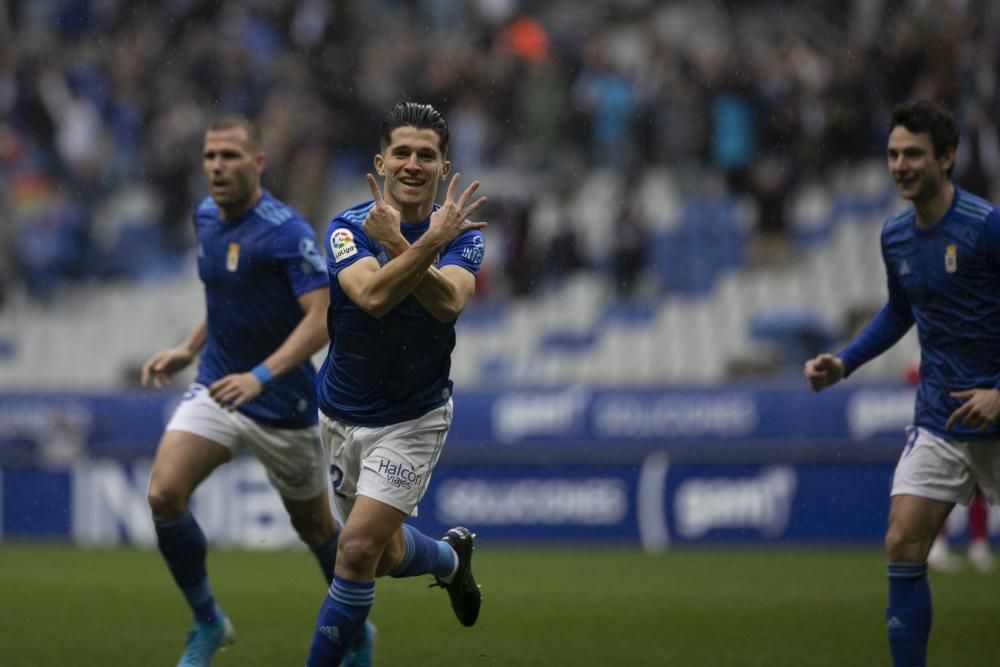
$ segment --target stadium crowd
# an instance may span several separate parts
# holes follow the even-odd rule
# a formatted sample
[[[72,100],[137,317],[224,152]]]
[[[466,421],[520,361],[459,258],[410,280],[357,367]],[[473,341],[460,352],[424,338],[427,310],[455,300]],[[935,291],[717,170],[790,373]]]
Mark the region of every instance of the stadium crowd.
[[[611,2],[392,0],[335,3],[321,0],[216,1],[12,0],[0,4],[0,250],[0,307],[14,293],[35,301],[59,301],[60,283],[154,273],[191,248],[190,203],[203,194],[196,163],[204,126],[218,113],[244,113],[260,120],[267,147],[266,187],[298,209],[318,230],[325,226],[338,190],[361,185],[372,156],[366,144],[385,108],[403,98],[432,102],[451,120],[451,160],[468,172],[494,169],[518,172],[567,198],[592,167],[611,167],[630,177],[652,165],[670,164],[688,191],[696,190],[707,171],[724,175],[730,191],[754,201],[761,236],[782,239],[787,196],[807,179],[822,179],[832,167],[883,154],[887,111],[895,101],[917,95],[938,99],[959,110],[976,147],[959,165],[959,177],[990,182],[998,162],[995,121],[981,110],[996,108],[1000,42],[1000,6],[981,0],[754,2]],[[591,267],[593,258],[572,256],[573,219],[565,220],[556,243],[539,243],[533,232],[532,192],[494,198],[486,216],[504,240],[485,292],[529,294],[543,277],[548,253],[571,269]],[[641,219],[622,250],[626,282],[642,270]],[[388,35],[393,48],[373,47],[372,32]],[[145,235],[123,237],[126,226],[146,231]]]

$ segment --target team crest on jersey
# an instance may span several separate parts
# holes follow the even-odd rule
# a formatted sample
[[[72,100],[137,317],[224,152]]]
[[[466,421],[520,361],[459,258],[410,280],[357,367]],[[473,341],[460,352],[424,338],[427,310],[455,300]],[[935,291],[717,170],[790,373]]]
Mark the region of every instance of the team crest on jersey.
[[[332,234],[330,240],[331,252],[335,262],[339,262],[357,254],[357,249],[353,235],[347,228],[338,228]]]
[[[238,268],[240,245],[236,243],[230,243],[228,247],[226,266],[227,270],[234,273]]]
[[[945,271],[950,274],[957,272],[957,247],[953,244],[949,244],[945,250]]]

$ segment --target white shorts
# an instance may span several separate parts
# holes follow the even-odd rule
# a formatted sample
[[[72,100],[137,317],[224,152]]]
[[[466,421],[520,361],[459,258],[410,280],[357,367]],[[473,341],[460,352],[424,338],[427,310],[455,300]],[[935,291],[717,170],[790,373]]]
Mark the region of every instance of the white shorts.
[[[453,405],[450,399],[446,404],[427,413],[416,419],[384,427],[368,427],[347,425],[320,414],[320,436],[325,450],[330,453],[335,505],[342,521],[346,521],[358,494],[381,501],[411,516],[417,516],[417,506],[425,492],[433,470],[438,460],[452,422]]]
[[[975,486],[979,487],[991,505],[1000,504],[1000,441],[958,441],[945,438],[918,427],[907,427],[907,441],[896,467],[893,480],[891,495],[908,494],[948,502],[966,504],[970,502]]]
[[[266,469],[271,482],[283,498],[291,500],[309,500],[322,494],[328,487],[325,458],[316,427],[297,429],[277,428],[261,424],[238,412],[229,412],[217,404],[210,396],[206,386],[192,383],[167,425],[166,430],[192,433],[226,447],[234,457],[244,446],[248,448]]]

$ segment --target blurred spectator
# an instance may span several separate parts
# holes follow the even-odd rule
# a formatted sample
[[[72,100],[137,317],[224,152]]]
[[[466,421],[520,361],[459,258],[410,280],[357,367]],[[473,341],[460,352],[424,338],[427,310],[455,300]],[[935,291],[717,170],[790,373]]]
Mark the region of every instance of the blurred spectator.
[[[493,207],[491,212],[483,217],[491,221],[491,229],[494,225],[501,228],[505,243],[505,257],[506,275],[509,282],[510,293],[514,296],[526,296],[536,289],[537,262],[529,240],[531,229],[531,212],[526,202],[514,199],[507,199],[500,202],[498,206]]]
[[[621,298],[628,299],[632,297],[645,270],[648,260],[647,250],[648,244],[648,233],[634,206],[633,194],[629,194],[625,199],[621,209],[615,220],[615,240],[613,254],[613,272],[615,293]]]
[[[1000,140],[996,123],[987,110],[987,106],[975,98],[967,105],[964,115],[964,122],[960,123],[961,133],[954,171],[954,179],[959,186],[974,194],[987,199],[994,199],[997,189],[995,184],[1000,173]]]
[[[590,137],[590,159],[595,165],[629,164],[635,151],[632,126],[636,100],[631,82],[607,53],[607,46],[603,41],[594,39],[589,42],[583,52],[583,64],[573,87],[574,100],[586,114]]]
[[[726,75],[712,95],[710,103],[711,126],[710,133],[710,162],[726,174],[730,189],[740,194],[748,190],[749,169],[758,150],[757,121],[745,81],[734,75]]]
[[[767,156],[754,164],[750,176],[750,191],[758,211],[757,235],[752,244],[749,254],[749,262],[753,265],[772,265],[786,263],[790,258],[790,250],[786,232],[786,203],[789,186],[786,168],[780,159],[774,156]]]
[[[46,180],[22,178],[14,186],[16,206],[15,214],[18,224],[14,241],[17,271],[30,297],[44,304],[51,303],[63,281],[67,278],[81,275],[89,244],[87,211],[81,200],[55,193],[53,184]]]
[[[562,283],[575,273],[589,266],[581,251],[580,242],[576,229],[575,222],[569,214],[568,208],[565,203],[560,203],[556,218],[556,228],[548,243],[544,261],[544,270],[550,282]]]

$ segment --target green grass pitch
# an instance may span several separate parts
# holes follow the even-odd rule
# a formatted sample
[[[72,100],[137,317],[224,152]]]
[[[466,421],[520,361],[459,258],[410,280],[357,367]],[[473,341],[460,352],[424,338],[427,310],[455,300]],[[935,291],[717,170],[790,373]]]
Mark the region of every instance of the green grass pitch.
[[[682,550],[652,557],[633,550],[589,547],[538,549],[506,548],[483,541],[476,553],[476,572],[484,591],[484,607],[476,628],[462,628],[452,616],[445,592],[427,587],[430,578],[379,581],[372,618],[381,632],[376,655],[378,666],[530,667],[595,666],[869,666],[889,664],[883,629],[885,586],[883,557],[875,550]],[[156,551],[80,550],[66,547],[4,545],[0,547],[0,665],[6,667],[67,666],[174,665],[179,655],[190,618]],[[307,552],[213,552],[208,562],[216,593],[237,627],[237,644],[212,662],[219,666],[303,666],[318,603],[326,592],[317,567]],[[965,573],[932,576],[935,616],[930,652],[930,664],[973,667],[1000,665],[1000,576]]]

